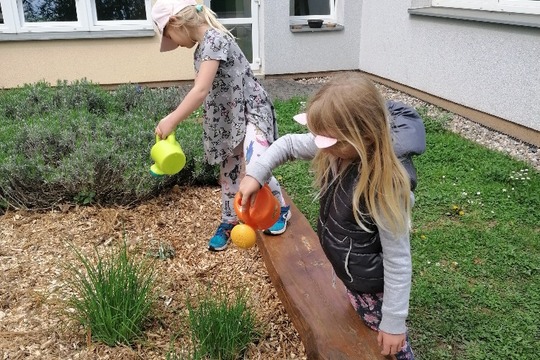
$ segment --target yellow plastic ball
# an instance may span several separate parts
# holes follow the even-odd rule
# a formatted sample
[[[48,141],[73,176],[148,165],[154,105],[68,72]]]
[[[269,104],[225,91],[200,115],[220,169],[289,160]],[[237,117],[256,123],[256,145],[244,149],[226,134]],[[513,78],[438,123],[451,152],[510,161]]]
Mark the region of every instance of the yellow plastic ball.
[[[230,236],[233,243],[237,246],[244,249],[248,249],[254,246],[256,242],[256,233],[254,229],[250,226],[246,224],[237,224],[232,230]]]

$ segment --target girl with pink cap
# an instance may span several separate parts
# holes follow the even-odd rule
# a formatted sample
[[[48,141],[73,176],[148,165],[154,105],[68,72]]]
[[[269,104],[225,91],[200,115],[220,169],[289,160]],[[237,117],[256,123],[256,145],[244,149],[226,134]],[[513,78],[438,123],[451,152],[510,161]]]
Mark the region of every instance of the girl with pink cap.
[[[196,74],[194,85],[175,110],[162,119],[156,127],[155,133],[162,138],[166,138],[177,126],[204,103],[203,140],[206,159],[209,164],[220,164],[220,181],[222,192],[222,216],[221,223],[209,242],[208,248],[212,251],[224,250],[228,245],[230,232],[238,221],[233,206],[234,200],[245,165],[262,154],[277,137],[277,124],[273,105],[267,93],[253,74],[248,61],[231,34],[217,19],[213,11],[193,0],[157,0],[152,9],[152,18],[162,36],[160,51],[169,51],[179,47],[192,48],[196,45],[194,56],[194,65]],[[268,184],[281,205],[281,215],[278,221],[264,232],[275,235],[283,233],[290,217],[289,207],[285,203],[279,184],[274,177],[269,177]]]

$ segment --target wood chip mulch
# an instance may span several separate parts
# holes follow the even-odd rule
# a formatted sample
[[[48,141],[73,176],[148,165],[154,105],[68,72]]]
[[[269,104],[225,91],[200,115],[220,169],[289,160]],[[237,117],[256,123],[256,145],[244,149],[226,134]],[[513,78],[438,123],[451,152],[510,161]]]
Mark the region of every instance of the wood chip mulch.
[[[133,208],[72,207],[65,205],[47,212],[16,211],[7,213],[0,217],[0,359],[165,359],[172,343],[178,355],[189,348],[190,336],[188,329],[186,302],[187,296],[197,296],[222,285],[231,291],[248,289],[250,307],[254,310],[263,333],[256,343],[251,344],[244,355],[244,359],[306,359],[305,350],[271,283],[257,247],[245,251],[232,245],[225,251],[214,254],[206,249],[207,241],[214,232],[220,220],[220,189],[213,187],[175,187],[169,192],[157,198]],[[71,274],[66,268],[66,264],[77,264],[77,259],[70,244],[87,257],[93,259],[96,252],[104,256],[123,245],[125,240],[129,253],[152,260],[157,272],[157,287],[158,303],[142,340],[132,347],[121,346],[111,347],[89,340],[84,329],[69,317],[67,301],[71,295],[66,284]],[[169,255],[174,249],[174,257],[153,257],[161,248],[162,254]]]

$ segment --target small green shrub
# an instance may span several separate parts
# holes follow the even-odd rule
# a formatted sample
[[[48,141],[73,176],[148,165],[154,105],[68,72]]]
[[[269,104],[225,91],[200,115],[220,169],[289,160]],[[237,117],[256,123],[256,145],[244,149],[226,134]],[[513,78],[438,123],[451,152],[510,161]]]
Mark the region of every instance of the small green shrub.
[[[216,291],[207,290],[195,305],[189,298],[187,304],[190,328],[195,349],[192,356],[195,359],[209,358],[214,359],[231,360],[236,359],[259,334],[256,328],[255,316],[253,311],[247,306],[247,296],[245,292],[237,291],[235,296],[230,296],[223,288]]]
[[[176,107],[182,96],[179,88],[151,89],[131,84],[122,85],[115,91],[108,92],[85,80],[70,83],[59,81],[55,87],[43,82],[0,92],[0,121],[2,128],[0,137],[0,212],[10,206],[16,208],[49,208],[57,203],[74,202],[81,204],[120,205],[130,205],[153,197],[163,189],[176,185],[217,185],[218,168],[205,163],[202,141],[202,127],[198,118],[200,112],[177,127],[176,136],[186,155],[187,163],[183,170],[176,175],[156,178],[149,175],[149,168],[152,164],[150,149],[155,143],[154,129],[158,121]]]
[[[141,336],[154,302],[153,290],[155,277],[153,268],[149,263],[136,261],[128,256],[125,244],[120,250],[113,252],[106,258],[101,257],[96,249],[96,258],[95,263],[75,249],[75,253],[82,264],[83,269],[75,265],[69,265],[68,269],[73,276],[69,282],[69,286],[74,294],[68,303],[75,311],[71,315],[90,332],[93,339],[111,346],[121,344],[130,345]]]

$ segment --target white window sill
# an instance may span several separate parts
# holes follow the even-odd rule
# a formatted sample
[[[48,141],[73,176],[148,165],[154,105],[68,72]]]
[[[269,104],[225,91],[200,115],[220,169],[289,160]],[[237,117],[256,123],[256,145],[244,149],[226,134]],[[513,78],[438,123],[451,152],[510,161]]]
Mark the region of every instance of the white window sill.
[[[339,24],[335,24],[332,26],[327,25],[329,24],[323,24],[321,28],[311,28],[306,24],[291,24],[290,27],[290,31],[294,33],[313,32],[319,32],[338,31],[342,31],[344,28],[344,26]]]
[[[57,40],[80,39],[99,39],[122,38],[147,37],[155,36],[156,32],[152,29],[148,29],[146,30],[121,30],[99,31],[81,31],[59,32],[30,32],[14,34],[8,33],[0,33],[0,42],[5,41],[23,41],[46,40]]]
[[[425,7],[411,8],[408,10],[409,14],[414,15],[428,16],[455,19],[483,22],[502,24],[518,26],[534,27],[539,28],[540,26],[540,16],[532,14],[488,11],[467,9],[440,7],[427,6]]]

